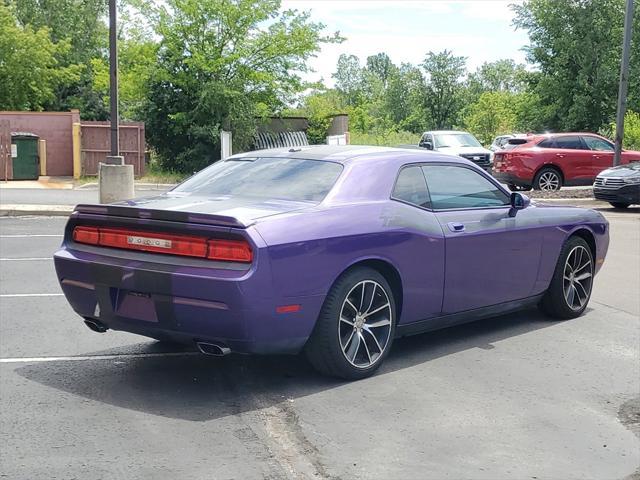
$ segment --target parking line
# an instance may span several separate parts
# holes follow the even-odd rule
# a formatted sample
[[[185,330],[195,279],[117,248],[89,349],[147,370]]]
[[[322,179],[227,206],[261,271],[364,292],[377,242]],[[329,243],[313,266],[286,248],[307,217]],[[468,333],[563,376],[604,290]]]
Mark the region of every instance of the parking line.
[[[159,357],[172,357],[183,356],[202,355],[201,353],[193,351],[189,352],[177,352],[155,353],[141,353],[123,354],[101,355],[70,356],[50,357],[26,357],[0,358],[0,363],[41,363],[46,362],[69,361],[107,360],[129,359]]]
[[[0,238],[19,238],[40,237],[48,237],[61,238],[64,236],[60,234],[8,234],[6,235],[0,235]]]
[[[25,297],[53,297],[62,296],[65,294],[61,293],[20,293],[18,294],[0,294],[0,298]]]
[[[53,260],[53,257],[25,257],[21,258],[0,258],[0,261],[40,261]]]

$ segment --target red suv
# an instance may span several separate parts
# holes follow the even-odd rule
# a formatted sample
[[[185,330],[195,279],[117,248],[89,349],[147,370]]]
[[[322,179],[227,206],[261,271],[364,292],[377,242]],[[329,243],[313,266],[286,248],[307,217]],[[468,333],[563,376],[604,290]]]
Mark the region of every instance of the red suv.
[[[608,140],[598,135],[587,133],[563,133],[561,134],[531,135],[525,138],[511,139],[510,149],[496,152],[494,158],[493,172],[495,177],[500,181],[507,184],[513,190],[519,189],[524,190],[535,189],[551,191],[559,190],[563,185],[590,185],[601,171],[613,165],[614,145]],[[640,159],[640,152],[624,150],[622,154],[621,164],[625,164]]]

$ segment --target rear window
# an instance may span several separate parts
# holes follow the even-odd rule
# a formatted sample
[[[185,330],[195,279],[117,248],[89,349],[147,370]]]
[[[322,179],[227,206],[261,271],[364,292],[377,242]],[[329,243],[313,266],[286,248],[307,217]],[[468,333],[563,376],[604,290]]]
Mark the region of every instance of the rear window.
[[[204,196],[214,196],[218,195],[252,197],[298,201],[318,202],[322,201],[334,184],[342,171],[342,166],[337,163],[325,161],[285,158],[238,158],[218,162],[198,173],[177,187],[173,192],[186,192]]]

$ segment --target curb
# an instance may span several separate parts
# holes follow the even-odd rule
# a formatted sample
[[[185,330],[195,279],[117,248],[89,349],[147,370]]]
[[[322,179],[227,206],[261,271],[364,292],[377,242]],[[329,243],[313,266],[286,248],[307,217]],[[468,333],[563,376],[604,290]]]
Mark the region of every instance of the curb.
[[[5,204],[0,206],[0,217],[7,216],[62,216],[67,217],[72,213],[75,207],[71,205],[17,205]]]

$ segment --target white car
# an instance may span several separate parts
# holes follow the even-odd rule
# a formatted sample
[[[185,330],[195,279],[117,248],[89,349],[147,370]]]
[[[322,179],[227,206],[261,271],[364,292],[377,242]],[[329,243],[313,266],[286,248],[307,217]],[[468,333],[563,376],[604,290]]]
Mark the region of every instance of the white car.
[[[482,146],[478,140],[470,133],[462,131],[446,130],[440,131],[429,131],[424,133],[421,138],[418,146],[443,153],[460,156],[472,161],[490,173],[492,166],[492,152]]]

